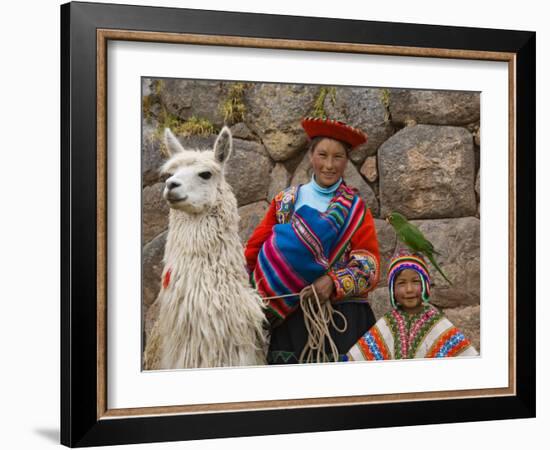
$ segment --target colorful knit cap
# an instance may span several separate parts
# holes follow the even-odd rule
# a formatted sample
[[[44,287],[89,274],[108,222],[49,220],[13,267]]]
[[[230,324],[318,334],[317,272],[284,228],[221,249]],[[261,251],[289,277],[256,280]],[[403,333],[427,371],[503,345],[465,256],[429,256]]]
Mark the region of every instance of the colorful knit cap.
[[[358,129],[336,120],[325,118],[306,117],[302,119],[301,124],[309,138],[312,139],[319,136],[331,138],[348,143],[352,149],[367,142],[368,137],[366,133]]]
[[[421,296],[424,303],[429,302],[430,290],[430,278],[427,266],[425,261],[421,255],[417,253],[412,253],[407,250],[401,250],[395,254],[390,261],[387,277],[390,295],[390,300],[393,308],[398,308],[394,296],[394,285],[397,275],[402,271],[406,269],[411,269],[417,272],[420,276],[422,287],[422,291]]]

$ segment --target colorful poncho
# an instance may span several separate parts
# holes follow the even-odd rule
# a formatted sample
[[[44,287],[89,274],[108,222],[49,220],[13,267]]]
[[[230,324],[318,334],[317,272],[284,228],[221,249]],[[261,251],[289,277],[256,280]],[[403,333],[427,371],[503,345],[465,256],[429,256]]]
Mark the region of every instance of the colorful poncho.
[[[408,315],[398,309],[394,309],[382,317],[349,351],[346,356],[347,360],[352,361],[399,359],[450,357],[461,356],[476,356],[478,353],[467,338],[439,311],[431,305],[426,305],[422,312],[412,315]]]
[[[291,294],[297,294],[290,297],[277,297],[269,300],[267,317],[273,322],[282,321],[299,306],[299,292],[327,272],[344,251],[352,236],[363,221],[366,211],[365,205],[352,189],[342,184],[336,192],[325,213],[305,205],[295,211],[289,223],[274,225],[272,234],[262,245],[253,274],[253,283],[262,297],[273,297]]]

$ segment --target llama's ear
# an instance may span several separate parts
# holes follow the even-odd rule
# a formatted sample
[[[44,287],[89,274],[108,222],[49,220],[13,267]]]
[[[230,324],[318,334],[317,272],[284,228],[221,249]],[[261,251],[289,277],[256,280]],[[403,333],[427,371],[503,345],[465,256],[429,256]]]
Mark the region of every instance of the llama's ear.
[[[165,128],[164,137],[164,142],[168,152],[170,156],[172,156],[177,153],[184,151],[183,147],[174,135],[169,128]]]
[[[228,127],[224,126],[220,132],[218,136],[214,145],[214,152],[216,160],[222,164],[223,164],[227,161],[231,154],[233,145],[232,135]]]

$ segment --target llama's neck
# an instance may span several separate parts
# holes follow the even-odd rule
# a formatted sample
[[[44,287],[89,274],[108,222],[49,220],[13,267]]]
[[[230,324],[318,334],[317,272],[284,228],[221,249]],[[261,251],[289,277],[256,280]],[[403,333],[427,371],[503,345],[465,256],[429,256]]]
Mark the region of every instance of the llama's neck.
[[[218,199],[213,208],[202,214],[191,214],[178,210],[170,209],[168,234],[164,259],[166,265],[173,266],[176,262],[187,261],[192,268],[194,258],[205,258],[212,259],[229,251],[231,253],[242,254],[242,246],[238,234],[238,225],[239,219],[236,200],[227,182],[223,182],[218,189]]]

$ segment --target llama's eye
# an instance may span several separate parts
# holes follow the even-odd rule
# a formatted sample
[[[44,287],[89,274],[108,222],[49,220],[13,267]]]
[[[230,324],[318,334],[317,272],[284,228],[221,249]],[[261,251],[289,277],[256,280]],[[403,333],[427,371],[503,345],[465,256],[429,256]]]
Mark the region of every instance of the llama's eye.
[[[211,172],[207,171],[206,171],[198,174],[200,178],[207,180],[211,178],[212,174]]]

